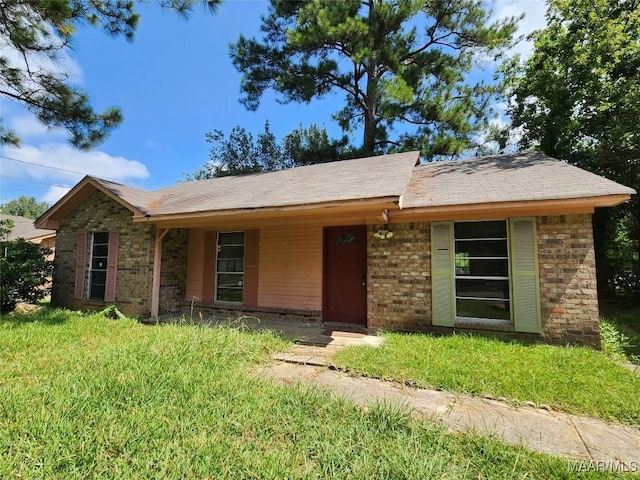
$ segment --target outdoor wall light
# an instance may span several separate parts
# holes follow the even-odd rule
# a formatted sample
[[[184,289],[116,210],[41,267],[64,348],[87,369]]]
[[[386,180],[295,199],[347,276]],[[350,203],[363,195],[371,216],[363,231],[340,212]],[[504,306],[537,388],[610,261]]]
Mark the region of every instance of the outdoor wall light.
[[[388,239],[392,238],[394,234],[390,231],[387,229],[381,229],[375,232],[374,232],[373,236],[380,239]]]

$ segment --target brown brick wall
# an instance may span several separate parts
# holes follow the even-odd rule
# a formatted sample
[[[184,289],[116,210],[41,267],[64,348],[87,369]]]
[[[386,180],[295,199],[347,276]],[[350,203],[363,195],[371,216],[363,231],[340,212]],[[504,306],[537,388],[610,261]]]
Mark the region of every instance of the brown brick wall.
[[[186,283],[187,261],[189,229],[173,229],[168,232],[163,239],[162,250],[161,275],[161,281],[159,309],[160,314],[179,311],[185,299],[186,291]]]
[[[388,228],[395,233],[391,239],[380,240],[372,235],[383,225],[370,226],[368,233],[368,327],[375,330],[423,331],[444,334],[460,331],[533,342],[546,342],[554,344],[583,344],[598,348],[600,344],[594,256],[590,215],[544,216],[537,219],[540,274],[542,334],[517,333],[512,326],[478,326],[472,323],[458,323],[455,328],[431,326],[430,253],[430,223],[415,223],[393,224]]]
[[[389,239],[379,239],[373,236],[373,232],[386,227],[382,225],[369,226],[367,234],[368,242],[367,246],[368,254],[367,268],[368,327],[372,329],[384,329],[414,331],[427,330],[431,325],[430,252],[430,232],[429,223],[413,223],[393,224],[389,229],[395,234]]]
[[[549,343],[558,344],[574,343],[600,348],[599,318],[591,215],[544,216],[537,219],[541,296],[541,308],[543,327],[542,338]]]
[[[181,311],[187,319],[195,321],[210,321],[233,320],[246,316],[263,320],[317,324],[321,324],[322,312],[314,310],[302,310],[266,307],[252,307],[240,305],[228,304],[205,304],[199,303],[183,302],[181,306]]]
[[[56,237],[56,253],[54,261],[54,270],[52,294],[52,305],[74,309],[89,310],[99,310],[105,307],[105,302],[89,300],[77,300],[73,299],[75,279],[76,240],[78,231],[96,232],[119,230],[118,267],[116,285],[116,304],[123,313],[134,316],[148,316],[150,309],[150,300],[153,254],[154,227],[150,225],[133,223],[131,212],[120,204],[100,192],[95,192],[61,222]],[[90,240],[89,235],[87,250],[87,259],[89,258]]]

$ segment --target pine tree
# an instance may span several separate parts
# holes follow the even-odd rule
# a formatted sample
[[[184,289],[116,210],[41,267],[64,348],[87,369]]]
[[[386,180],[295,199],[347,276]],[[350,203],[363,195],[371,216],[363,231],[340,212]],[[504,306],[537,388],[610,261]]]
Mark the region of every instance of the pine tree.
[[[363,0],[325,0],[289,1],[271,0],[269,12],[262,20],[263,38],[259,40],[242,37],[230,48],[235,67],[242,73],[242,103],[250,110],[256,110],[264,91],[274,88],[283,102],[308,102],[340,90],[346,97],[345,105],[334,117],[346,133],[361,127],[363,132],[362,154],[401,149],[421,149],[425,156],[459,153],[471,144],[475,132],[486,124],[491,99],[497,91],[497,86],[473,81],[469,78],[476,59],[498,54],[510,44],[517,22],[514,18],[492,22],[483,2],[474,0]]]

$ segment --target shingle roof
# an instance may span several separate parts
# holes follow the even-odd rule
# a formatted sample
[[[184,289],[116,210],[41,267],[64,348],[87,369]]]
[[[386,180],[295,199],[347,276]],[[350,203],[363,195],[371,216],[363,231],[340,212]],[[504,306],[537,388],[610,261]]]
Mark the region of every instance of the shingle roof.
[[[69,193],[38,220],[39,225],[48,225],[49,219],[58,220],[69,213],[61,206],[82,189],[100,187],[120,201],[136,215],[154,216],[173,215],[179,216],[199,213],[284,207],[298,207],[364,200],[378,200],[383,203],[398,201],[402,209],[455,206],[519,201],[577,199],[592,197],[628,196],[636,192],[632,189],[540,153],[518,153],[439,162],[415,166],[419,160],[419,152],[409,152],[314,165],[267,173],[185,182],[151,192],[92,177],[86,177]],[[621,203],[625,199],[614,197],[611,202],[599,205],[611,205]]]
[[[409,152],[306,166],[273,172],[188,182],[155,191],[159,201],[158,207],[153,209],[153,214],[157,215],[233,209],[247,209],[307,205],[329,202],[394,197],[399,197],[403,194],[413,170],[419,159],[419,152]]]
[[[142,212],[146,214],[151,213],[158,206],[160,197],[157,192],[151,192],[134,187],[124,185],[104,179],[94,177],[90,177],[118,197],[128,203]]]
[[[9,240],[14,240],[18,238],[23,238],[27,240],[41,237],[52,236],[56,234],[56,230],[40,229],[35,228],[34,224],[34,220],[20,216],[8,215],[0,213],[0,220],[4,220],[8,219],[13,221],[14,227],[8,237]]]
[[[627,195],[635,193],[635,190],[540,153],[532,152],[480,157],[469,159],[437,162],[415,167],[402,202],[402,208],[425,207],[519,201],[580,198],[622,194]]]

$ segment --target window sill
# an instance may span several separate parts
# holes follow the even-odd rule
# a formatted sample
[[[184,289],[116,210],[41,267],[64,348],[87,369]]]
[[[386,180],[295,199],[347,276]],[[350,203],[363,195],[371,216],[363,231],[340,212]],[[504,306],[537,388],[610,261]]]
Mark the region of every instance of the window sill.
[[[457,328],[492,330],[512,332],[515,331],[512,322],[508,320],[490,319],[466,317],[456,317],[455,324],[456,329]]]

